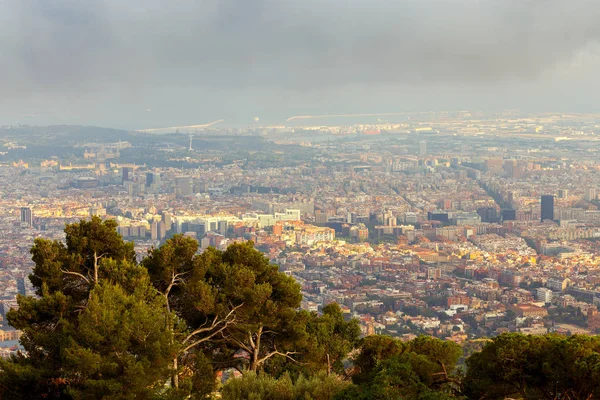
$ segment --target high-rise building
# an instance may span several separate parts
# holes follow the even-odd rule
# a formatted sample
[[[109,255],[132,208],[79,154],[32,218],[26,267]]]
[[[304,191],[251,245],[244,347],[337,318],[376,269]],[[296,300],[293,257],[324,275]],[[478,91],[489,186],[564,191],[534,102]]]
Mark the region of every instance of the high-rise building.
[[[346,222],[350,224],[356,224],[357,222],[357,213],[355,212],[349,212],[347,215],[347,220]]]
[[[169,232],[172,228],[173,223],[173,219],[172,215],[168,212],[163,212],[162,215],[162,221],[165,222],[165,229]]]
[[[558,193],[558,197],[561,199],[566,199],[568,196],[568,189],[559,189]]]
[[[481,221],[484,222],[490,223],[494,223],[498,222],[499,219],[497,209],[494,207],[484,207],[477,209],[477,214],[481,217]]]
[[[191,180],[192,179],[188,176],[180,176],[176,177],[176,188],[175,188],[177,196],[187,196],[192,194],[193,192],[193,188]]]
[[[501,212],[501,217],[502,221],[505,221],[516,220],[516,210],[512,209],[503,209]]]
[[[545,303],[549,303],[552,301],[553,293],[550,289],[539,287],[536,292],[536,296],[537,300]]]
[[[146,175],[146,187],[154,189],[158,188],[160,184],[160,173],[156,172],[147,172]]]
[[[146,172],[146,185],[147,187],[151,187],[154,182],[154,175],[152,172],[148,172],[147,174]]]
[[[153,221],[151,225],[151,230],[150,232],[151,240],[158,240],[159,238],[159,224],[157,221]]]
[[[328,222],[328,216],[326,212],[320,210],[316,210],[315,213],[315,223],[320,224],[324,224]]]
[[[394,215],[392,211],[387,211],[382,215],[383,224],[387,226],[396,226],[397,224],[397,219]]]
[[[587,188],[585,192],[584,198],[587,202],[588,201],[596,200],[597,196],[597,192],[596,188]]]
[[[20,220],[22,223],[26,223],[27,225],[32,226],[33,225],[32,212],[31,208],[27,207],[21,207],[20,212]]]
[[[159,223],[158,221],[157,232],[157,238],[160,240],[164,239],[166,236],[168,230],[166,225],[164,221],[160,221]]]
[[[16,279],[17,287],[17,291],[19,295],[26,296],[27,294],[26,286],[24,277],[20,277]]]
[[[518,178],[520,175],[521,170],[518,166],[518,164],[517,160],[504,160],[503,164],[503,168],[506,176],[514,178]]]
[[[554,220],[554,196],[552,195],[542,195],[541,198],[541,221],[548,220]]]
[[[125,181],[130,181],[132,178],[132,169],[129,167],[123,167],[122,170],[122,180]]]
[[[224,220],[222,221],[218,221],[218,230],[221,235],[226,235],[228,230],[228,222]]]

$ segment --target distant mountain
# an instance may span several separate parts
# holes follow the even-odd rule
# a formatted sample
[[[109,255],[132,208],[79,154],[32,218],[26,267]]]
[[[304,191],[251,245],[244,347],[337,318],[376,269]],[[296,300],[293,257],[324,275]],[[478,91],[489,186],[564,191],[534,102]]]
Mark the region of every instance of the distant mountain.
[[[65,144],[71,144],[91,141],[96,142],[112,142],[120,140],[128,140],[129,131],[93,126],[69,125],[51,125],[49,126],[13,126],[0,129],[0,138],[11,140],[16,140],[26,142],[40,143],[46,140],[52,140],[54,145],[58,142]]]

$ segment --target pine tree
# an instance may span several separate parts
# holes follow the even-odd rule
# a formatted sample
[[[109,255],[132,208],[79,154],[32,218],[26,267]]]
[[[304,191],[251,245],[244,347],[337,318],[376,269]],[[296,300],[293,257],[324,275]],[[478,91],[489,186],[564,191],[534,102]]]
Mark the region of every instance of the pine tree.
[[[179,354],[173,361],[175,373],[172,380],[173,386],[181,386],[180,378],[202,383],[202,387],[195,386],[192,391],[205,390],[210,384],[205,380],[200,380],[197,373],[198,361],[209,359],[214,372],[219,369],[234,368],[256,372],[272,359],[278,357],[293,358],[293,346],[305,333],[304,327],[296,323],[301,320],[298,310],[301,300],[300,287],[293,279],[278,271],[250,242],[230,245],[224,252],[211,247],[197,256],[198,242],[178,234],[159,248],[151,250],[142,263],[148,270],[155,288],[162,294],[166,307],[175,313],[176,318],[166,322],[166,328],[172,331],[181,345]],[[205,375],[207,368],[204,362],[201,369]]]
[[[150,281],[146,269],[136,264],[132,245],[124,242],[117,232],[115,222],[94,217],[90,220],[66,226],[66,243],[37,239],[31,251],[35,265],[30,279],[36,290],[37,297],[18,297],[19,309],[8,312],[7,319],[12,326],[23,331],[21,341],[26,353],[0,361],[0,398],[37,398],[58,399],[83,398],[150,398],[153,394],[163,391],[170,367],[169,361],[176,350],[169,331],[164,330],[162,322],[169,316]]]

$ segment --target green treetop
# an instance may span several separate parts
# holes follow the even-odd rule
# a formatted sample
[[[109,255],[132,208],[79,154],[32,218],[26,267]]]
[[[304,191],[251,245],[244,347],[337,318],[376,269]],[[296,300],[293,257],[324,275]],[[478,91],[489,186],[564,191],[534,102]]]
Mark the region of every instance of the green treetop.
[[[169,371],[169,361],[177,350],[168,331],[164,330],[161,321],[165,320],[167,313],[144,268],[136,265],[132,245],[125,243],[115,230],[116,223],[95,218],[65,227],[66,243],[37,239],[31,251],[35,265],[31,279],[38,297],[18,297],[19,309],[8,312],[7,319],[12,326],[23,331],[21,342],[26,352],[0,362],[0,398],[36,398],[59,399],[82,398],[148,398],[161,391]]]

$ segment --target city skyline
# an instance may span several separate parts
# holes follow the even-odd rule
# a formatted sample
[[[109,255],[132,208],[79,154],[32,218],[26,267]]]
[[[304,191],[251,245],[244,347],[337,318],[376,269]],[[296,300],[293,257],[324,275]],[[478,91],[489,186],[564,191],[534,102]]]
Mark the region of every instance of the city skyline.
[[[544,340],[550,338],[597,340],[600,329],[600,163],[600,114],[522,114],[512,110],[490,115],[473,112],[338,116],[297,115],[283,126],[264,126],[262,119],[249,126],[236,128],[215,124],[194,133],[127,131],[85,126],[8,126],[0,130],[0,358],[31,350],[28,327],[13,319],[16,312],[31,315],[28,304],[45,304],[47,296],[35,297],[48,271],[56,277],[48,291],[76,288],[84,299],[110,282],[105,274],[131,267],[137,282],[157,282],[161,291],[166,276],[178,283],[185,279],[210,285],[215,273],[228,279],[239,275],[219,273],[258,261],[294,288],[293,315],[322,319],[334,306],[339,320],[352,322],[357,339],[378,340],[383,336],[406,346],[424,339],[460,350],[517,335]],[[124,249],[130,261],[106,257],[104,249],[99,259],[79,248],[88,244]],[[152,253],[159,267],[200,268],[197,273],[161,273],[158,280],[142,278],[154,272]],[[245,255],[233,264],[218,255],[244,248]],[[262,347],[264,363],[281,355],[274,348]],[[228,322],[244,301],[220,315]],[[152,318],[159,330],[165,329],[163,314]],[[239,274],[245,282],[254,282],[255,271]],[[231,354],[236,361],[255,369],[257,364]],[[159,373],[144,378],[165,382],[168,376]],[[97,229],[112,239],[97,241],[94,236]],[[215,349],[209,341],[204,353],[212,358]],[[98,351],[86,342],[81,345],[93,352]],[[205,260],[215,260],[214,267],[206,267]],[[166,308],[150,306],[158,314]],[[331,364],[322,360],[323,372]]]
[[[600,398],[600,265],[600,2],[593,0],[0,0],[0,398],[106,398],[339,399],[559,399]]]

